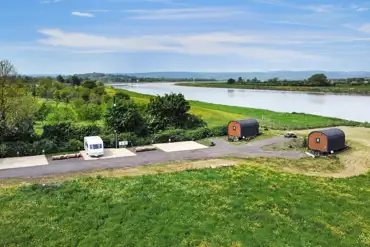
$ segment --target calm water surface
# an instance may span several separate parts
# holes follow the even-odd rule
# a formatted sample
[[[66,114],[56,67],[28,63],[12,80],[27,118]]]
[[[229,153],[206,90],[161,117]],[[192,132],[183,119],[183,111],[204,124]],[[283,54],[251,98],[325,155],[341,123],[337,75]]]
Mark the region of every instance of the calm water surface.
[[[370,96],[339,95],[311,93],[293,92],[270,91],[262,90],[234,89],[212,88],[189,87],[177,86],[171,83],[145,83],[141,84],[126,84],[114,85],[118,88],[122,88],[139,93],[154,95],[163,95],[166,93],[181,93],[189,100],[195,100],[219,104],[235,106],[240,106],[264,109],[281,112],[299,112],[339,118],[364,122],[370,122]]]

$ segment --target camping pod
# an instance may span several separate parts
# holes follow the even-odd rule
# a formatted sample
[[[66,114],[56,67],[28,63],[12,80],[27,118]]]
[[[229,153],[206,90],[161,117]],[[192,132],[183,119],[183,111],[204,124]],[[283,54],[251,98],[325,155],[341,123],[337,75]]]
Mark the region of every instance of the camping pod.
[[[250,137],[254,137],[259,135],[259,122],[255,119],[246,119],[242,120],[234,121],[229,122],[228,127],[228,134],[229,138],[234,138],[236,137],[240,139]]]
[[[308,147],[309,149],[314,151],[318,151],[322,153],[329,153],[338,151],[346,148],[345,141],[345,133],[341,130],[337,128],[332,128],[328,129],[315,131],[312,131],[308,136]]]

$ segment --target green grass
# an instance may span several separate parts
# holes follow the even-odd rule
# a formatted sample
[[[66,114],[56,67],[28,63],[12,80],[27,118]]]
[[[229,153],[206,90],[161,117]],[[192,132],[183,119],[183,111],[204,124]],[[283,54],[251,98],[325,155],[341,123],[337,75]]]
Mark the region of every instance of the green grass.
[[[243,140],[243,139],[236,142],[231,142],[233,141],[228,142],[233,145],[240,145],[247,144],[250,142],[273,138],[273,137],[280,136],[284,134],[284,132],[279,130],[260,130],[261,135],[260,135],[253,139],[249,140]],[[224,136],[220,137],[215,137],[198,140],[197,142],[203,145],[209,146],[210,145],[212,140],[215,139],[221,139],[225,141],[229,141],[228,139],[228,136]]]
[[[223,125],[227,125],[229,121],[247,118],[255,118],[259,120],[261,126],[270,128],[283,130],[304,129],[323,127],[340,126],[360,126],[361,123],[339,119],[307,114],[287,113],[281,113],[267,110],[234,106],[230,106],[194,101],[190,101],[192,113],[202,117],[207,122],[210,127]],[[125,90],[121,90],[128,94],[134,101],[142,103],[148,103],[151,96],[137,93]]]
[[[346,84],[342,85],[338,84],[337,86],[333,87],[297,86],[269,86],[253,84],[238,84],[216,83],[205,83],[202,82],[198,83],[177,83],[176,85],[184,86],[199,87],[225,88],[248,89],[269,90],[290,91],[313,92],[333,93],[348,94],[370,95],[370,86],[365,85],[361,85],[355,86]]]
[[[267,164],[276,160],[251,160],[247,164],[229,168],[197,170],[173,173],[125,178],[78,179],[66,182],[59,188],[36,185],[24,187],[17,187],[0,188],[0,246],[166,246],[343,246],[370,246],[370,240],[370,178],[369,174],[347,179],[330,179],[310,177],[283,173],[266,167],[261,167],[260,163]],[[282,165],[292,161],[280,160]]]

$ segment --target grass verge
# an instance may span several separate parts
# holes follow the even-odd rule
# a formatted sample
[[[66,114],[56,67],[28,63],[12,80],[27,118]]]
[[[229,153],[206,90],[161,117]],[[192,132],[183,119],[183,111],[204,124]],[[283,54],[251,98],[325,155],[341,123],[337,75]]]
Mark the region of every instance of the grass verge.
[[[220,169],[207,169],[123,178],[85,178],[64,182],[60,187],[36,185],[28,186],[0,188],[0,246],[162,246],[337,246],[370,246],[370,212],[368,208],[370,201],[369,174],[349,179],[337,179],[310,177],[293,174],[287,174],[265,166],[271,162],[283,166],[292,161],[271,159],[249,159],[239,165]],[[312,162],[308,159],[303,162]]]

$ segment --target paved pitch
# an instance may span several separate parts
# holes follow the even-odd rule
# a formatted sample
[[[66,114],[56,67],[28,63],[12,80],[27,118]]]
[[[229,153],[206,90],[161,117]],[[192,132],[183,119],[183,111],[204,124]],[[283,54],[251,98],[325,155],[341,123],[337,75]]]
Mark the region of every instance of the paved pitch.
[[[153,145],[165,152],[173,152],[182,151],[193,150],[209,148],[206,146],[193,141],[188,141],[186,142],[167,143],[161,144],[155,144]]]
[[[12,158],[8,158],[0,159],[0,170],[16,168],[39,166],[47,165],[49,164],[45,156],[46,155],[41,155],[37,156],[17,157]]]
[[[124,148],[119,148],[121,149],[104,149],[104,156],[99,158],[93,157],[88,156],[85,151],[82,151],[81,153],[84,160],[94,160],[107,159],[114,158],[125,157],[136,156],[136,154]]]

